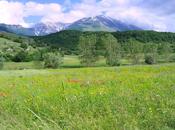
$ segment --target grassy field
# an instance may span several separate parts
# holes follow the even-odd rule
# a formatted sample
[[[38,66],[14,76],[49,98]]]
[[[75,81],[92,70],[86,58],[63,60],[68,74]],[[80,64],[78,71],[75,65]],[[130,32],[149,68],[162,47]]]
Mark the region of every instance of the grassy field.
[[[32,69],[36,68],[35,64],[32,62],[21,62],[17,63],[13,62],[7,62],[4,64],[4,68],[2,69],[7,70],[17,70],[28,69]],[[61,68],[80,68],[83,66],[80,63],[79,58],[78,60],[78,56],[65,56],[64,58],[64,62],[62,66],[61,64]],[[102,56],[98,62],[97,62],[95,66],[98,67],[106,66],[105,61],[105,60]]]
[[[21,62],[17,63],[13,62],[6,62],[3,69],[6,70],[15,70],[32,69],[38,69],[38,68],[42,69],[42,68],[40,65],[39,67],[34,64],[34,62]],[[62,63],[61,68],[81,68],[83,67],[80,63],[78,56],[72,55],[67,55],[64,57],[63,64]],[[98,61],[96,62],[94,67],[107,67],[106,62],[104,57],[100,57]],[[121,66],[125,66],[132,65],[132,63],[131,59],[121,59]],[[164,58],[160,56],[158,59],[158,63],[165,63],[165,62]],[[144,65],[145,63],[144,64],[144,60],[142,57],[140,65],[141,64]],[[171,60],[174,56],[175,58],[175,54],[171,54],[170,57]]]
[[[161,64],[163,65],[145,66],[136,66],[116,67],[112,68],[108,67],[69,69],[47,70],[6,70],[0,71],[0,130],[50,130],[61,129],[80,130],[84,129],[89,130],[149,130],[175,130],[175,64]]]

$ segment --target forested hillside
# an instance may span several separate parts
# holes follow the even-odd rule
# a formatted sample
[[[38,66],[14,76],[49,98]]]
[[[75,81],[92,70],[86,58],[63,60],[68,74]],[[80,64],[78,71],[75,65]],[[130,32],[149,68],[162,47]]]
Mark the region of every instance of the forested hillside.
[[[9,40],[14,42],[23,43],[28,43],[33,41],[32,38],[26,37],[27,36],[22,36],[11,33],[4,32],[0,32],[0,38],[8,39]]]
[[[118,40],[120,42],[127,42],[127,40],[131,38],[144,43],[151,42],[155,43],[159,43],[163,42],[174,43],[175,45],[175,33],[166,32],[162,32],[148,31],[127,31],[125,32],[116,32],[112,33]]]
[[[2,32],[0,32],[0,59],[2,59],[2,56],[5,61],[16,61],[14,62],[29,61],[33,59],[34,52],[35,53],[37,50],[37,48],[35,48],[34,40],[31,38],[18,35],[10,33]]]
[[[106,34],[110,34],[110,32],[89,32],[71,31],[62,31],[57,33],[56,33],[45,36],[38,37],[34,37],[35,40],[37,45],[47,45],[52,46],[57,48],[61,48],[69,52],[74,52],[78,49],[77,48],[79,42],[79,38],[81,35],[85,35],[94,34],[96,35],[98,39]],[[118,41],[121,44],[125,43],[129,40],[131,39],[136,40],[142,43],[149,43],[151,42],[156,44],[157,43],[164,43],[166,42],[172,44],[174,47],[175,45],[175,33],[160,32],[150,31],[128,31],[124,32],[115,32],[111,33]]]

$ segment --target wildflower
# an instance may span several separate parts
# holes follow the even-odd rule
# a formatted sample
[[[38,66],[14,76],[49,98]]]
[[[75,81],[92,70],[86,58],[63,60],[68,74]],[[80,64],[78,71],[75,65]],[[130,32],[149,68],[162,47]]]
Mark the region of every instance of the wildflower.
[[[72,80],[68,80],[68,83],[81,83],[82,81],[81,80],[73,79]]]
[[[7,97],[7,94],[2,92],[0,92],[0,97]]]

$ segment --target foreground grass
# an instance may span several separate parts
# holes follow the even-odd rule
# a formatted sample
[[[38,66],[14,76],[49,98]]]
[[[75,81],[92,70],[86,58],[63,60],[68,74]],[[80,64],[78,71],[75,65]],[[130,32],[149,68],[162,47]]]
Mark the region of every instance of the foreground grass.
[[[43,130],[68,129],[72,130],[87,129],[102,130],[100,129],[109,130],[158,130],[175,130],[175,64],[163,64],[165,65],[143,66],[122,67],[114,68],[92,68],[72,69],[50,70],[35,70],[1,71],[0,74],[0,129],[3,130],[9,129],[10,130],[25,130],[29,129],[34,130],[40,129]]]

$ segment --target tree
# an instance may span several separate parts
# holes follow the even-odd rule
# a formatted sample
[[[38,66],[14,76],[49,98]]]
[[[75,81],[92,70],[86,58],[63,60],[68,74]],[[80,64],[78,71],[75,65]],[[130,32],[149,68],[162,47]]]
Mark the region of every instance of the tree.
[[[3,56],[0,56],[0,70],[2,70],[4,66],[4,60]]]
[[[81,64],[85,65],[86,66],[93,66],[98,59],[98,55],[96,49],[96,35],[92,34],[89,35],[81,36],[80,35],[79,43],[80,59]]]
[[[33,64],[35,69],[39,69],[43,68],[43,64],[42,60],[43,62],[42,51],[40,49],[36,49],[33,54]]]
[[[61,53],[47,53],[46,55],[45,53],[44,60],[44,67],[47,68],[51,68],[55,69],[59,67],[61,67],[59,66],[63,63],[63,59],[60,54]]]
[[[141,58],[141,53],[143,53],[143,44],[141,42],[131,39],[129,39],[125,46],[126,53],[127,53],[132,60],[133,64],[138,64]]]
[[[146,43],[144,46],[145,59],[145,63],[149,64],[153,64],[156,63],[157,59],[158,47],[158,45],[154,43]]]
[[[160,55],[162,55],[166,62],[170,61],[169,60],[170,55],[173,51],[173,50],[170,43],[169,43],[163,42],[165,43],[160,43],[158,49],[159,56]]]
[[[110,34],[106,34],[102,41],[104,42],[106,49],[106,56],[105,54],[106,59],[106,63],[111,66],[116,66],[120,65],[121,51],[121,47],[117,40],[114,36]]]

